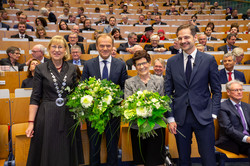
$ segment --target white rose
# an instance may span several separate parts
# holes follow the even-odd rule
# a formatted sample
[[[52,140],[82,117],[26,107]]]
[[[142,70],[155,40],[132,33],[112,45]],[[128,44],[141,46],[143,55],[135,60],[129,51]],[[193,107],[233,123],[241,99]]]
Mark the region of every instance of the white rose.
[[[104,103],[105,102],[109,105],[111,103],[112,99],[113,98],[109,95],[103,98]]]
[[[140,116],[144,118],[148,117],[148,114],[146,110],[142,107],[140,107],[136,108],[137,117],[138,116]]]
[[[85,95],[87,96],[82,97],[80,102],[81,102],[82,107],[87,108],[91,106],[92,105],[93,97],[89,95]]]
[[[143,94],[143,92],[141,91],[137,91],[137,95],[139,95],[139,96]]]

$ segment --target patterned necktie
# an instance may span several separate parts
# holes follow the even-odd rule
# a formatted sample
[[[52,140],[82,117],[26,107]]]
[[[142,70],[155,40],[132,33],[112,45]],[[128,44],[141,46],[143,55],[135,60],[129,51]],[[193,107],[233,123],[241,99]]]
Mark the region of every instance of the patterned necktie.
[[[102,79],[107,79],[108,81],[108,74],[107,61],[105,60],[102,61],[104,64],[102,76]]]
[[[241,120],[243,127],[244,131],[243,129],[243,134],[248,135],[249,135],[249,134],[246,129],[246,125],[247,125],[245,120],[244,119],[243,113],[240,108],[240,104],[235,104],[236,107],[239,114],[241,118]]]
[[[189,83],[192,71],[191,60],[192,56],[190,55],[188,55],[188,60],[186,66],[186,74],[185,72],[187,81]]]
[[[228,82],[232,80],[232,72],[228,72],[229,77],[228,78]]]

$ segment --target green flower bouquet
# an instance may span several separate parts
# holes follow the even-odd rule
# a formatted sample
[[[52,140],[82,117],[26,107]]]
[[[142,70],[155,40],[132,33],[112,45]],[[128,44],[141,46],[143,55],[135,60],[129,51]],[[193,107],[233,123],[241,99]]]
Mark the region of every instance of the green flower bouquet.
[[[68,100],[66,105],[70,107],[70,112],[74,112],[73,118],[77,120],[77,125],[84,120],[87,120],[91,122],[91,126],[97,130],[101,134],[104,132],[105,128],[112,116],[115,117],[121,116],[119,109],[119,103],[123,100],[121,97],[123,94],[119,86],[110,81],[105,80],[107,79],[102,80],[98,79],[97,81],[95,77],[90,77],[89,80],[82,81],[78,85],[70,95],[67,96]]]
[[[156,91],[156,93],[149,91],[146,90],[142,91],[138,91],[132,95],[130,96],[122,103],[121,108],[123,116],[122,116],[124,121],[126,122],[135,123],[137,124],[139,129],[138,131],[139,137],[145,138],[156,135],[154,128],[156,124],[160,125],[160,126],[165,128],[166,126],[166,118],[164,117],[164,113],[171,110],[170,106],[171,100],[168,96],[161,96]]]

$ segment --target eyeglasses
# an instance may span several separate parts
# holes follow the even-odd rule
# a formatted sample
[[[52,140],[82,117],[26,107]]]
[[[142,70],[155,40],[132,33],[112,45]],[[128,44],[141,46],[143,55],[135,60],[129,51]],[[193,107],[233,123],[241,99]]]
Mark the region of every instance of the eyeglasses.
[[[56,50],[56,49],[60,50],[64,48],[63,46],[59,46],[53,45],[52,44],[51,49]]]
[[[230,89],[230,91],[237,92],[241,92],[245,89]]]
[[[141,65],[144,66],[149,62],[144,62],[142,63],[136,64],[136,67],[140,67]]]

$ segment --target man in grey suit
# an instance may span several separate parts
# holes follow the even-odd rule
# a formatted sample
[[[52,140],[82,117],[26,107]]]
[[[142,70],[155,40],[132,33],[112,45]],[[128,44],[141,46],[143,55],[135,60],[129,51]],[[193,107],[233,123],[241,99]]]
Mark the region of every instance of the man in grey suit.
[[[97,79],[105,79],[109,80],[118,85],[120,85],[121,89],[124,89],[124,83],[127,78],[127,74],[126,67],[124,62],[111,56],[112,49],[114,45],[114,41],[111,35],[107,34],[101,34],[97,36],[96,43],[96,47],[99,53],[98,57],[91,59],[85,62],[84,67],[82,74],[82,80],[86,80],[90,77],[94,77]],[[120,118],[112,118],[109,123],[106,127],[105,132],[106,136],[106,140],[108,140],[107,147],[107,165],[112,166],[118,166],[118,157],[117,159],[118,151],[119,130],[120,124]],[[87,132],[89,137],[90,155],[90,166],[100,166],[100,147],[102,135],[97,134],[97,130],[91,127],[91,122],[87,122]]]
[[[201,43],[204,47],[204,51],[214,51],[214,47],[208,46],[207,43],[207,36],[205,34],[201,34],[200,36],[199,34],[198,40],[200,45]]]
[[[197,38],[195,26],[186,24],[178,26],[176,34],[182,50],[184,51],[168,59],[166,70],[165,89],[165,94],[173,98],[173,102],[171,106],[172,111],[167,113],[167,118],[169,125],[169,129],[171,133],[175,134],[179,156],[179,165],[191,165],[190,157],[191,153],[192,133],[194,132],[196,136],[199,150],[203,166],[215,166],[216,164],[214,145],[215,141],[213,117],[215,119],[220,108],[221,92],[221,86],[219,80],[218,66],[214,57],[214,56],[198,51],[195,45]]]
[[[250,138],[249,134],[250,130],[250,111],[249,113],[250,108],[250,104],[241,101],[243,97],[243,83],[237,80],[232,80],[226,84],[226,88],[229,99],[221,103],[221,108],[218,115],[218,119],[220,128],[219,132],[219,138],[216,142],[216,146],[218,146],[218,147],[237,154],[244,154],[248,155],[248,159],[250,159]]]
[[[128,42],[126,43],[121,43],[117,50],[118,54],[119,53],[121,52],[119,51],[128,52],[132,54],[134,53],[132,48],[135,44],[136,45],[137,40],[137,36],[136,33],[132,32],[128,34]]]
[[[229,35],[228,33],[226,40],[227,40],[227,44],[218,48],[218,51],[224,51],[225,54],[229,52],[227,51],[231,51],[235,48],[237,47],[234,45],[237,37],[236,38],[236,34],[234,34],[230,33]]]
[[[103,34],[104,33],[109,33],[115,28],[119,29],[120,28],[116,26],[116,18],[113,16],[112,15],[109,19],[109,25],[105,27],[104,28]]]

